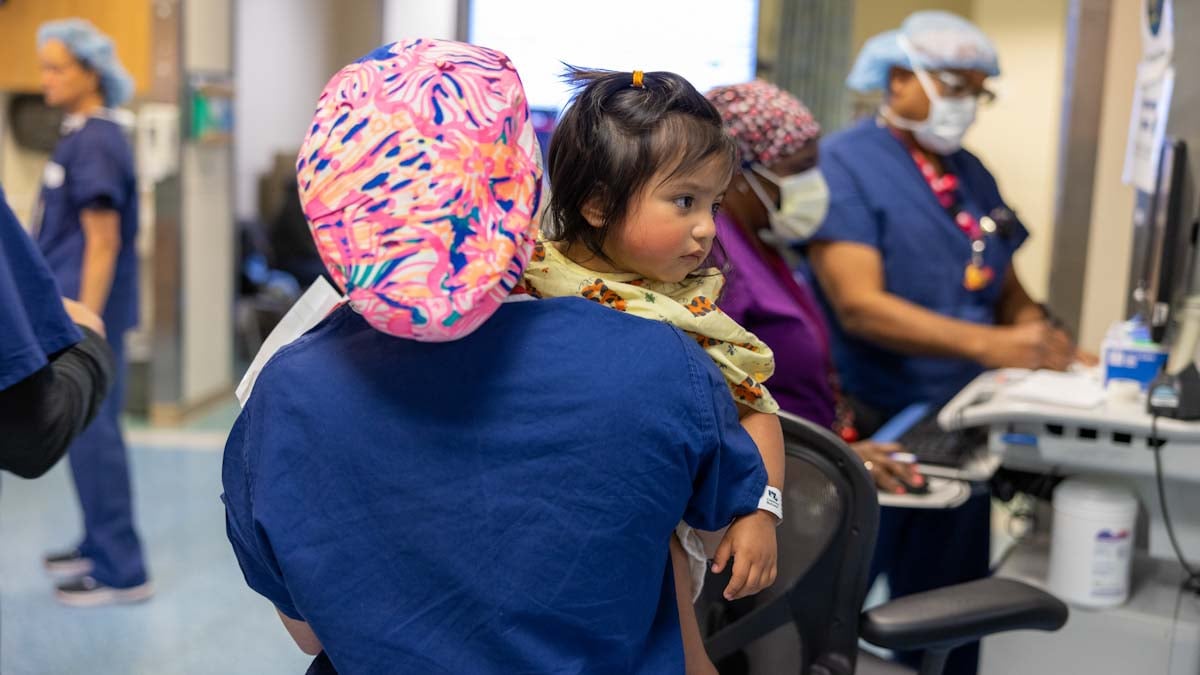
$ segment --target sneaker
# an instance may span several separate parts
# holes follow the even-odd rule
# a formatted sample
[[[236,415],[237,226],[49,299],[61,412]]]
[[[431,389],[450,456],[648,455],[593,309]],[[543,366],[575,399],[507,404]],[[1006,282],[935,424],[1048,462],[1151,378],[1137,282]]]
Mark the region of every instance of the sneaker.
[[[77,549],[45,556],[43,561],[44,567],[49,574],[61,577],[78,577],[89,574],[93,569],[93,563],[91,559],[84,557]]]
[[[152,583],[148,581],[140,585],[124,588],[108,587],[90,576],[84,576],[78,579],[57,586],[56,599],[66,605],[78,607],[92,607],[113,604],[125,604],[142,602],[152,597],[155,591]]]

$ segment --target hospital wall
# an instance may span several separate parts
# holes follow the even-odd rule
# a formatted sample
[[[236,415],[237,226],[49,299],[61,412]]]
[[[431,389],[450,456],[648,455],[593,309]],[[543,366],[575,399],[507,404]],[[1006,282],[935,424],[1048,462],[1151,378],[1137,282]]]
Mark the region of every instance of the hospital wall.
[[[235,234],[232,211],[234,185],[232,179],[233,153],[229,143],[206,143],[190,140],[183,144],[181,155],[181,175],[183,183],[181,211],[182,236],[181,325],[182,399],[175,410],[186,411],[193,405],[220,398],[231,390],[233,381],[233,312],[235,269]],[[230,32],[234,0],[206,0],[184,3],[184,72],[230,76],[233,68],[233,47]]]
[[[971,17],[996,44],[1003,72],[997,84],[999,96],[995,103],[980,110],[979,120],[966,139],[967,144],[993,172],[1004,197],[1028,227],[1032,236],[1015,257],[1014,266],[1030,294],[1037,299],[1046,299],[1050,272],[1058,178],[1067,24],[1068,0],[973,0]]]
[[[1133,230],[1132,223],[1135,200],[1134,189],[1121,183],[1137,63],[1141,55],[1140,14],[1141,2],[1112,2],[1106,60],[1098,154],[1096,166],[1089,241],[1079,243],[1088,247],[1080,338],[1082,344],[1092,349],[1097,348],[1110,324],[1123,318],[1129,286],[1128,271],[1132,249]]]
[[[972,11],[973,0],[855,0],[855,13],[852,25],[852,47],[855,54],[870,37],[879,33],[896,28],[911,13],[924,10],[943,10],[952,12],[969,18]]]
[[[383,0],[383,13],[384,39],[389,42],[412,37],[457,38],[458,10],[458,0],[424,0],[420,2],[412,2],[408,0]]]
[[[311,119],[317,98],[332,74],[382,42],[380,0],[344,0],[334,3],[327,0],[242,0],[236,5],[235,50],[235,192],[236,214],[239,219],[258,218],[258,177],[271,169],[276,154],[295,154]]]
[[[338,0],[242,0],[236,3],[235,52],[235,189],[236,217],[247,220],[268,214],[259,214],[258,178],[271,169],[276,155],[292,155],[300,145],[322,88],[336,71],[380,45],[406,37],[455,37],[457,26],[457,0]]]

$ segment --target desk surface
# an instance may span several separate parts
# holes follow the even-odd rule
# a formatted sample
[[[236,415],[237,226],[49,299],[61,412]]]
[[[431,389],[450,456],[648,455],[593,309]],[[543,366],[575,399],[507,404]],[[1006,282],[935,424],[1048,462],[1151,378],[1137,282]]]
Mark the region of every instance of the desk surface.
[[[1056,425],[1076,429],[1083,427],[1110,432],[1119,432],[1146,437],[1151,433],[1152,417],[1146,410],[1144,401],[1105,401],[1092,408],[1079,408],[1043,402],[1032,402],[1009,396],[1006,391],[1029,375],[1030,371],[1008,369],[983,373],[960,392],[943,408],[938,417],[939,424],[945,429],[1024,422]],[[1158,436],[1163,439],[1194,444],[1200,447],[1200,423],[1160,417],[1156,424]]]
[[[1003,370],[983,374],[960,392],[939,414],[939,424],[947,429],[984,425],[990,429],[989,450],[1004,457],[1005,465],[1036,470],[1036,465],[1061,468],[1066,471],[1092,471],[1149,476],[1154,474],[1152,435],[1161,443],[1164,468],[1172,479],[1200,483],[1200,423],[1161,418],[1152,426],[1152,419],[1140,403],[1107,401],[1088,410],[1044,403],[1034,403],[1007,396],[1006,389],[1019,381],[1025,371]]]

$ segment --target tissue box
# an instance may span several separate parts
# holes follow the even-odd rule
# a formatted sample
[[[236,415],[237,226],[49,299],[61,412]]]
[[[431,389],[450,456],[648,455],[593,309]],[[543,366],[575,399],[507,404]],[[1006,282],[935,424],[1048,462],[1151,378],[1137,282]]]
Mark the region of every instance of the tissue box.
[[[1136,380],[1144,391],[1159,373],[1166,361],[1168,355],[1161,347],[1152,343],[1127,343],[1116,345],[1109,344],[1103,347],[1104,380],[1105,384],[1114,379]]]

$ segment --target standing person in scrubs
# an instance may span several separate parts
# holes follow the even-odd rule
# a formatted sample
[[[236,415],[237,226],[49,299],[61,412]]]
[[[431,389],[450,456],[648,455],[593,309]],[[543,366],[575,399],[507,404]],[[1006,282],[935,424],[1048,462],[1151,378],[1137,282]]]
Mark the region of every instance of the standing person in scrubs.
[[[124,334],[138,322],[137,262],[134,242],[138,227],[138,207],[132,150],[111,109],[132,96],[132,81],[117,59],[111,40],[82,19],[71,19],[43,24],[37,38],[43,91],[47,104],[65,111],[62,138],[46,166],[36,240],[63,293],[102,317],[107,328],[107,339],[116,361],[113,391],[96,418],[67,452],[84,517],[84,537],[76,548],[45,558],[47,571],[67,579],[57,587],[57,599],[70,605],[87,606],[147,600],[153,593],[135,526],[127,454],[119,426],[125,383]]]
[[[878,114],[829,137],[821,145],[821,163],[831,197],[829,213],[808,246],[809,261],[831,321],[835,359],[845,392],[855,401],[859,431],[868,437],[887,418],[915,401],[942,403],[986,369],[1008,367],[1065,369],[1077,355],[1073,342],[1027,294],[1010,261],[1029,233],[1001,197],[995,180],[977,157],[962,148],[962,139],[974,121],[978,104],[991,98],[984,81],[1000,73],[994,45],[978,28],[957,15],[934,11],[913,13],[898,29],[875,36],[864,45],[848,78],[848,86],[860,92],[883,91],[884,100]],[[887,576],[893,598],[982,577],[988,572],[990,503],[985,485],[961,508],[941,511],[883,508],[874,568]],[[961,675],[976,672],[979,646],[971,645],[953,651],[946,674]],[[915,664],[913,654],[901,658]]]

